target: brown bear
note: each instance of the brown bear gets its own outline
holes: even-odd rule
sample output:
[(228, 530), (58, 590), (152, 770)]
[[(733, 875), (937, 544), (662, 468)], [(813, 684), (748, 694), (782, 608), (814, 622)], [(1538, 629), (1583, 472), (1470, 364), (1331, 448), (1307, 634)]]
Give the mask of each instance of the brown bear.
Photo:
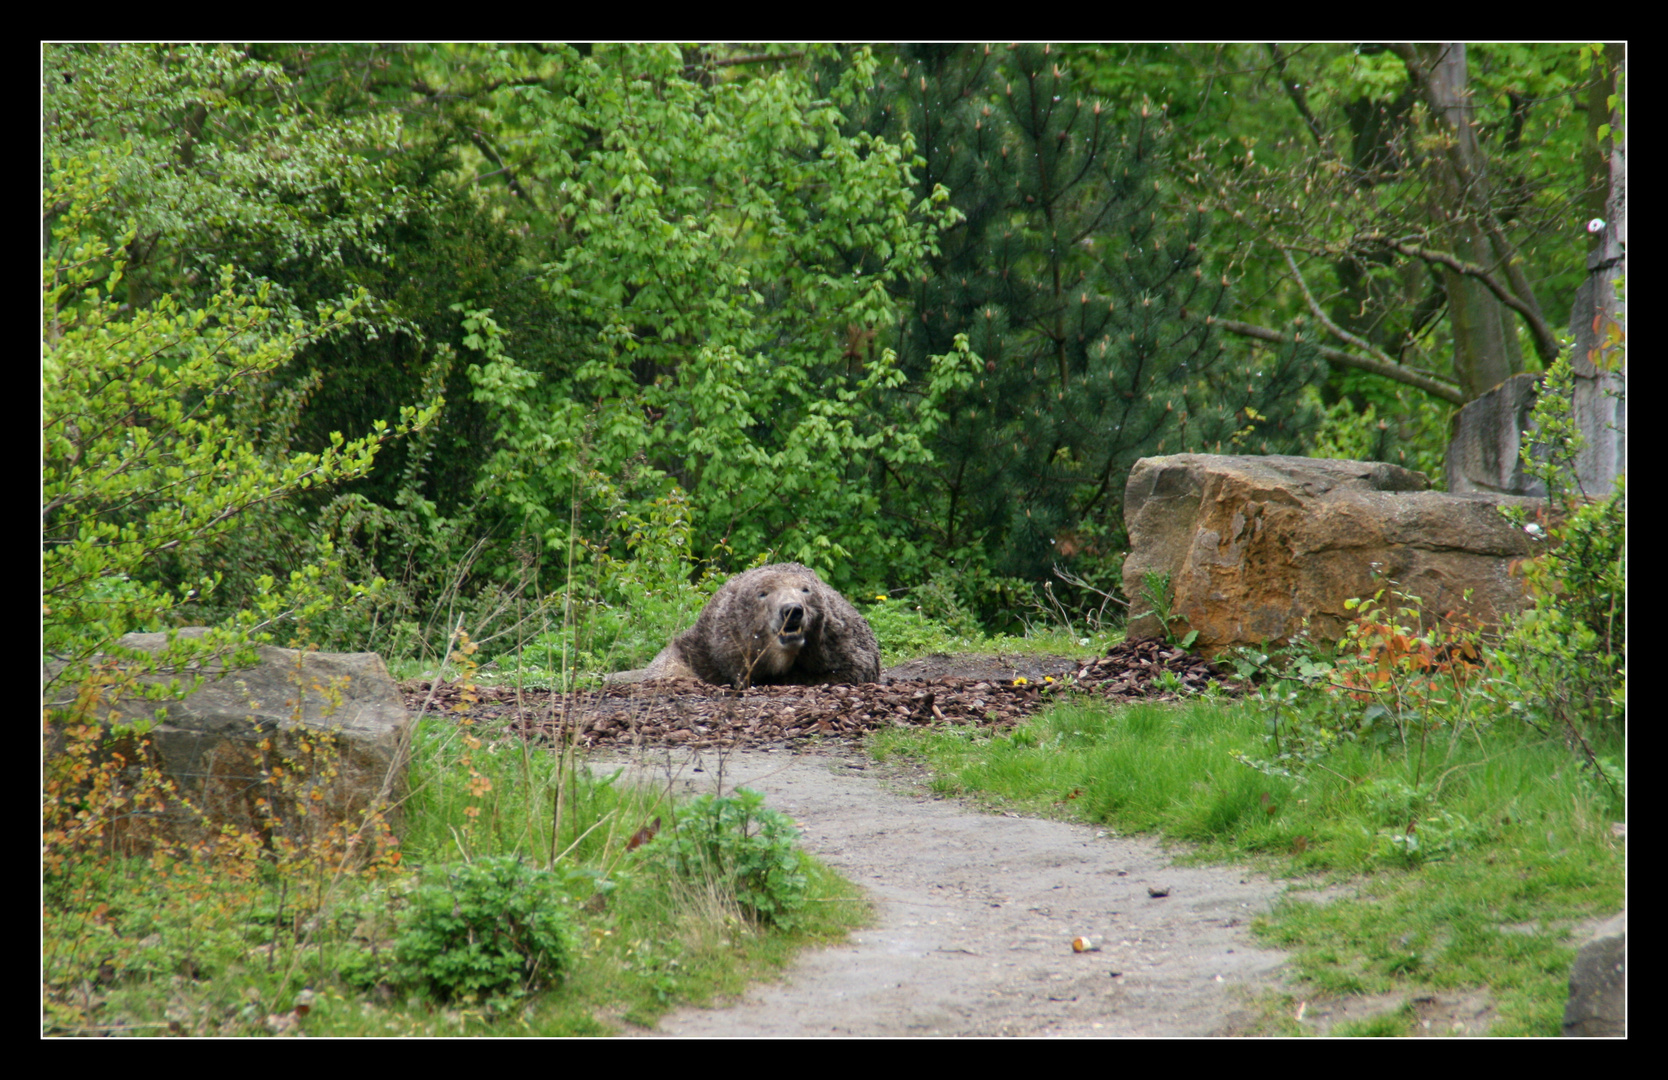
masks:
[(880, 674), (877, 640), (865, 619), (841, 594), (824, 583), (812, 569), (794, 562), (761, 566), (732, 577), (703, 608), (694, 627), (675, 638), (657, 655), (644, 674), (646, 678), (694, 677), (710, 683), (740, 687), (768, 684), (826, 684), (875, 682)]

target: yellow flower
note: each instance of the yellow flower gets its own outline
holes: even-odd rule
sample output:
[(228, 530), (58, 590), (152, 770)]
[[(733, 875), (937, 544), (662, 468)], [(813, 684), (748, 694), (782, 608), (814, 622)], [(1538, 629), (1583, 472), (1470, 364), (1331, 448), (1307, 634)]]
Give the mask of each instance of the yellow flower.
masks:
[(1025, 677), (1019, 677), (1014, 680), (1013, 685), (1018, 686), (1026, 685), (1028, 681)]
[(883, 594), (875, 595), (875, 601), (883, 602), (887, 600), (888, 596)]

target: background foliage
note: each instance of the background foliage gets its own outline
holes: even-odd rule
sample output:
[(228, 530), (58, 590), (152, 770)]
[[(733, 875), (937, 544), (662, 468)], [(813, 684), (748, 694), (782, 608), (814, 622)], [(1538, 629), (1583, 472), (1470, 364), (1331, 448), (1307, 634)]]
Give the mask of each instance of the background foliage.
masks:
[[(618, 613), (655, 596), (673, 625), (701, 602), (703, 578), (772, 558), (807, 561), (848, 593), (922, 591), (994, 629), (1017, 627), (1057, 565), (1086, 586), (1116, 593), (1122, 552), (1122, 479), (1137, 456), (1186, 451), (1348, 453), (1438, 470), (1449, 408), (1469, 383), (1445, 266), (1430, 256), (1465, 213), (1492, 222), (1522, 272), (1506, 284), (1553, 326), (1582, 267), (1580, 218), (1601, 194), (1602, 162), (1589, 120), (1604, 108), (1609, 53), (1558, 46), (1472, 46), (1461, 70), (1477, 109), (1476, 152), (1492, 186), (1452, 197), (1430, 73), (1455, 58), (1375, 46), (608, 46), (458, 45), (48, 46), (42, 54), (48, 483), (93, 457), (152, 486), (171, 456), (189, 476), (241, 478), (141, 492), (48, 493), (49, 596), (79, 581), (100, 594), (146, 598), (91, 636), (179, 622), (226, 622), (307, 566), (319, 590), (361, 600), (312, 610), (307, 633), (320, 643), (421, 654), (462, 619), (491, 653), (556, 618), (598, 665), (641, 652)], [(169, 514), (208, 524), (59, 578), (58, 562), (85, 529), (158, 529)], [(1532, 320), (1510, 310), (1509, 367), (1539, 362)], [(120, 342), (98, 362), (125, 375), (71, 377), (91, 338)]]

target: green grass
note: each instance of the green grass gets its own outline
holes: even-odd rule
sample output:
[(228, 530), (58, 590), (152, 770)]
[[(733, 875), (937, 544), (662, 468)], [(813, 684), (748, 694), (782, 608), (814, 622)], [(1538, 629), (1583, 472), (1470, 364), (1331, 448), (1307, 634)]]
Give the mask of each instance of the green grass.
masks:
[[(283, 1024), (305, 989), (312, 1001), (300, 1028), (313, 1035), (602, 1035), (653, 1022), (669, 1008), (740, 993), (749, 982), (774, 974), (806, 947), (839, 940), (871, 917), (861, 891), (803, 854), (806, 900), (787, 929), (748, 918), (723, 876), (668, 870), (649, 847), (627, 850), (632, 833), (660, 816), (670, 828), (678, 810), (659, 789), (632, 787), (504, 735), (430, 716), (416, 731), (400, 867), (375, 874), (337, 872), (337, 864), (302, 853), (276, 861), (254, 849), (169, 860), (77, 856), (49, 875), (43, 912), (44, 1032), (57, 1033), (257, 1035)], [(438, 1001), (402, 983), (392, 962), (408, 898), (426, 869), (497, 855), (517, 855), (532, 867), (555, 866), (578, 946), (571, 969), (556, 989), (486, 1000)]]
[(984, 634), (968, 621), (961, 622), (959, 631), (930, 619), (906, 600), (893, 600), (867, 597), (859, 605), (876, 635), (882, 654), (882, 666), (891, 666), (924, 656), (943, 653), (1050, 655), (1094, 655), (1104, 652), (1123, 637), (1121, 630), (1089, 629), (1086, 623), (1074, 624), (1070, 630), (1062, 626), (1042, 628), (1021, 636)]
[(1260, 723), (1240, 709), (1196, 702), (1175, 706), (1144, 703), (1113, 713), (1097, 702), (1086, 699), (1062, 703), (1008, 734), (992, 736), (973, 728), (936, 729), (924, 734), (901, 729), (876, 734), (870, 748), (880, 758), (896, 755), (925, 756), (934, 768), (933, 788), (944, 794), (990, 794), (1038, 813), (1071, 813), (1086, 820), (1115, 823), (1125, 831), (1154, 832), (1231, 851), (1277, 846), (1285, 834), (1268, 820), (1263, 795), (1287, 801), (1291, 783), (1271, 780), (1234, 762), (1226, 751), (1256, 747)]
[[(422, 996), (360, 987), (340, 977), (343, 958), (363, 955), (364, 936), (380, 933), (387, 948), (391, 922), (374, 929), (377, 914), (397, 907), (401, 884), (355, 887), (331, 904), (333, 927), (304, 949), (280, 938), (268, 964), (272, 927), (261, 924), (261, 905), (228, 904), (233, 889), (206, 876), (190, 883), (199, 891), (196, 904), (174, 906), (135, 865), (125, 885), (103, 893), (136, 929), (141, 909), (163, 916), (142, 921), (149, 941), (122, 956), (122, 969), (103, 979), (96, 970), (100, 958), (111, 956), (106, 937), (84, 980), (61, 987), (44, 1029), (59, 1034), (261, 1035), (269, 1032), (266, 1017), (290, 1012), (304, 987), (313, 991), (312, 1008), (301, 1026), (309, 1035), (521, 1035), (554, 1036), (610, 1035), (632, 1025), (651, 1026), (666, 1010), (686, 1002), (701, 1004), (742, 992), (750, 982), (776, 975), (802, 949), (836, 941), (867, 921), (870, 909), (858, 890), (818, 863), (809, 867), (812, 900), (805, 923), (790, 932), (762, 929), (741, 918), (720, 892), (703, 895), (617, 888), (606, 911), (590, 914), (573, 905), (581, 946), (574, 969), (559, 988), (511, 1001), (434, 1002)], [(54, 945), (75, 935), (51, 919), (46, 928), (49, 979), (68, 968)]]
[(742, 992), (750, 983), (777, 975), (802, 949), (836, 941), (868, 920), (868, 906), (858, 890), (818, 863), (811, 865), (811, 917), (793, 932), (766, 931), (745, 921), (720, 894), (655, 895), (648, 890), (616, 889), (605, 912), (578, 916), (581, 950), (576, 967), (560, 987), (496, 1009), (473, 1003), (442, 1005), (411, 999), (382, 1002), (337, 986), (323, 996), (306, 1022), (309, 1035), (390, 1035), (589, 1036), (614, 1034), (630, 1026), (652, 1026), (666, 1011), (683, 1003), (705, 1004)]
[[(1346, 742), (1301, 779), (1266, 775), (1233, 756), (1261, 751), (1265, 722), (1253, 706), (1200, 700), (1109, 709), (1103, 702), (1065, 702), (1009, 733), (995, 736), (966, 729), (884, 732), (871, 743), (876, 756), (922, 758), (931, 766), (936, 790), (1196, 845), (1190, 858), (1243, 861), (1343, 893), (1323, 904), (1296, 893), (1255, 925), (1259, 935), (1292, 953), (1294, 968), (1314, 995), (1381, 994), (1487, 988), (1498, 1011), (1491, 1030), (1496, 1035), (1557, 1035), (1573, 956), (1572, 927), (1618, 911), (1624, 900), (1625, 856), (1609, 827), (1624, 811), (1559, 742), (1506, 725), (1454, 744), (1446, 764), (1414, 781), (1415, 765), (1399, 753)], [(1405, 1015), (1342, 1024), (1336, 1033), (1400, 1034), (1411, 1028)]]

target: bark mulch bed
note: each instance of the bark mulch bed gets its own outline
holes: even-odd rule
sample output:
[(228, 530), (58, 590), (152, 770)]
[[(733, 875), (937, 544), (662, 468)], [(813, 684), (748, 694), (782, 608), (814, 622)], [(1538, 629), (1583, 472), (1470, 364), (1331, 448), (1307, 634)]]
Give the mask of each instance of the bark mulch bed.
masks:
[(1203, 691), (1212, 679), (1225, 689), (1232, 686), (1225, 672), (1201, 658), (1151, 639), (1116, 644), (1106, 655), (1080, 662), (1075, 673), (1048, 681), (975, 679), (946, 676), (923, 679), (888, 679), (872, 684), (819, 686), (762, 686), (739, 690), (688, 680), (666, 680), (612, 685), (565, 695), (550, 690), (519, 690), (515, 687), (443, 684), (431, 690), (426, 680), (402, 684), (409, 709), (442, 712), (483, 724), (506, 724), (510, 732), (550, 743), (571, 733), (582, 746), (784, 747), (816, 739), (857, 740), (865, 733), (882, 728), (966, 724), (992, 728), (1009, 728), (1064, 694), (1088, 693), (1115, 701), (1175, 700), (1178, 694), (1154, 686), (1161, 672), (1172, 672), (1186, 691)]

